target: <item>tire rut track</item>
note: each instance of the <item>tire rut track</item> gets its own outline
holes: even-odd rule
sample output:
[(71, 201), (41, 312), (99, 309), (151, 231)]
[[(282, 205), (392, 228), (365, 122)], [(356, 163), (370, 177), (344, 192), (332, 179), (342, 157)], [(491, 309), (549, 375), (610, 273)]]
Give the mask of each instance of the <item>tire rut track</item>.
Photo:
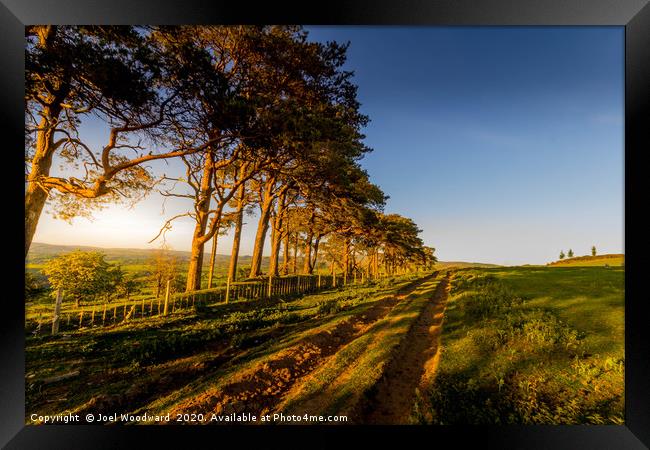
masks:
[(440, 333), (443, 320), (449, 285), (449, 272), (434, 292), (432, 300), (424, 309), (396, 351), (383, 376), (375, 388), (375, 395), (362, 407), (359, 423), (370, 424), (408, 424), (416, 397), (416, 389), (426, 384), (434, 374), (438, 362)]
[(183, 413), (208, 413), (225, 414), (249, 412), (259, 417), (270, 412), (280, 403), (288, 391), (302, 379), (322, 364), (341, 348), (361, 335), (376, 322), (387, 315), (398, 303), (425, 282), (435, 277), (436, 273), (428, 277), (418, 280), (397, 292), (395, 296), (382, 300), (368, 310), (338, 324), (332, 330), (325, 330), (308, 337), (296, 345), (281, 352), (268, 361), (257, 366), (248, 373), (243, 374), (241, 378), (218, 389), (212, 390), (187, 400), (173, 408), (170, 414)]

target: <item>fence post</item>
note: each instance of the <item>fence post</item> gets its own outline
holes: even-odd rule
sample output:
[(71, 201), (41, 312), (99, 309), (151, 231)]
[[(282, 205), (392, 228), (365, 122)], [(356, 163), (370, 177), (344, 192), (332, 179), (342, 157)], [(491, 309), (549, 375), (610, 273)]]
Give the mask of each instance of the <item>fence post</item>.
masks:
[(80, 313), (79, 328), (81, 328), (84, 312), (83, 308)]
[(107, 303), (104, 303), (103, 313), (102, 318), (102, 326), (104, 326), (105, 322), (107, 306)]
[(130, 309), (126, 317), (125, 315), (124, 322), (126, 322), (130, 319), (132, 315), (133, 315), (135, 319), (135, 316), (136, 304), (134, 303)]
[(95, 306), (94, 304), (93, 306), (91, 318), (91, 326), (94, 325)]
[(58, 288), (57, 291), (57, 297), (56, 297), (54, 313), (52, 325), (52, 334), (54, 335), (58, 333), (59, 328), (60, 314), (60, 310), (63, 297), (63, 292), (62, 288)]
[(171, 284), (171, 280), (167, 280), (165, 299), (164, 304), (164, 308), (163, 315), (166, 316), (168, 315), (168, 307), (170, 294)]
[(270, 273), (269, 278), (268, 294), (269, 300), (272, 296), (272, 294), (273, 280), (272, 273), (271, 275)]
[(321, 274), (318, 274), (318, 276), (317, 289), (320, 290), (321, 286)]
[(226, 289), (225, 303), (227, 303), (229, 302), (230, 288), (231, 279), (228, 275)]

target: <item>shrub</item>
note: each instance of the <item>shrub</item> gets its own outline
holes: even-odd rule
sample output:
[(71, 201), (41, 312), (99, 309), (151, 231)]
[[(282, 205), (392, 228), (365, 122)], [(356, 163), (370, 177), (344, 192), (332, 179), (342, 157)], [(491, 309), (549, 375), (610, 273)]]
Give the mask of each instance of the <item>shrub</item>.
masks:
[(334, 299), (322, 301), (317, 304), (317, 314), (321, 316), (328, 315), (338, 312), (342, 309), (338, 301)]
[(464, 314), (472, 318), (487, 318), (493, 316), (503, 310), (523, 303), (523, 299), (515, 294), (510, 288), (491, 279), (479, 279), (470, 283), (478, 290), (475, 294), (466, 296), (460, 304), (460, 306)]

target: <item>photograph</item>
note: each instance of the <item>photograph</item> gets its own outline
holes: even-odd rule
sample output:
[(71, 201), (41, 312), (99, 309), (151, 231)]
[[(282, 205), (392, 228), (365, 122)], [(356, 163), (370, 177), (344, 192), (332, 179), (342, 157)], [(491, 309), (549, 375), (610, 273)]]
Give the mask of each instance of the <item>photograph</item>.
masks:
[(25, 373), (25, 424), (174, 425), (625, 425), (625, 28), (620, 26), (514, 26), (198, 25), (26, 25), (24, 37)]

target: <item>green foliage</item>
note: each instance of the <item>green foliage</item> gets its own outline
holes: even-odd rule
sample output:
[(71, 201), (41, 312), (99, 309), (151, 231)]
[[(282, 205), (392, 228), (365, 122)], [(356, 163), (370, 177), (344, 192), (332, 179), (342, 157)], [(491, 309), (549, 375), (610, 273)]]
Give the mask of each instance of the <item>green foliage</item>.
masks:
[(33, 273), (26, 271), (25, 274), (25, 299), (28, 300), (36, 298), (43, 294), (47, 289), (38, 279)]
[(120, 269), (111, 265), (104, 260), (104, 255), (99, 252), (90, 252), (76, 251), (52, 259), (46, 263), (43, 271), (47, 276), (52, 287), (56, 289), (61, 288), (78, 302), (85, 297), (92, 298), (101, 294), (109, 294), (114, 292), (117, 283), (121, 280), (122, 274)]
[(562, 250), (559, 255), (559, 259), (561, 260), (564, 259), (565, 255), (563, 251), (564, 250)]
[(592, 246), (591, 250), (591, 254), (592, 256), (596, 256), (597, 253), (596, 248), (595, 246)]
[(467, 296), (461, 304), (461, 308), (466, 314), (472, 318), (486, 318), (491, 317), (502, 311), (523, 303), (523, 299), (514, 293), (512, 289), (502, 284), (495, 281), (494, 278), (485, 277), (472, 279), (468, 284), (470, 289), (478, 290), (474, 294)]
[(341, 310), (341, 305), (337, 299), (333, 299), (329, 300), (325, 300), (317, 304), (317, 311), (318, 315), (329, 315), (337, 312)]
[[(623, 341), (623, 329), (618, 327), (618, 309), (603, 303), (603, 295), (615, 295), (611, 305), (622, 305), (623, 297), (621, 289), (611, 283), (622, 274), (613, 275), (596, 268), (546, 269), (477, 270), (457, 271), (452, 281), (452, 296), (448, 303), (442, 338), (443, 346), (440, 365), (434, 382), (419, 395), (414, 418), (422, 424), (623, 424), (623, 389), (624, 355), (622, 346), (612, 345)], [(579, 312), (563, 313), (569, 305), (583, 307)], [(569, 296), (574, 292), (579, 294), (580, 302)], [(602, 280), (603, 285), (594, 284), (593, 280)], [(597, 308), (598, 313), (592, 313), (591, 308)]]
[(131, 295), (138, 293), (141, 289), (141, 284), (136, 274), (124, 275), (122, 272), (120, 277), (116, 277), (116, 285), (117, 295), (129, 299)]
[(568, 254), (567, 253), (568, 258), (572, 258), (574, 255), (573, 250), (571, 249), (569, 249)]
[[(619, 395), (608, 396), (607, 392), (611, 387), (612, 378), (623, 376), (623, 360), (607, 360), (603, 363), (585, 363), (577, 357), (570, 367), (555, 374), (543, 373), (522, 375), (513, 371), (505, 374), (497, 374), (493, 377), (469, 377), (456, 373), (441, 373), (436, 377), (435, 388), (431, 390), (428, 400), (434, 407), (420, 415), (420, 422), (439, 425), (480, 424), (502, 425), (509, 424), (623, 424)], [(578, 392), (568, 390), (559, 379), (582, 387)]]

